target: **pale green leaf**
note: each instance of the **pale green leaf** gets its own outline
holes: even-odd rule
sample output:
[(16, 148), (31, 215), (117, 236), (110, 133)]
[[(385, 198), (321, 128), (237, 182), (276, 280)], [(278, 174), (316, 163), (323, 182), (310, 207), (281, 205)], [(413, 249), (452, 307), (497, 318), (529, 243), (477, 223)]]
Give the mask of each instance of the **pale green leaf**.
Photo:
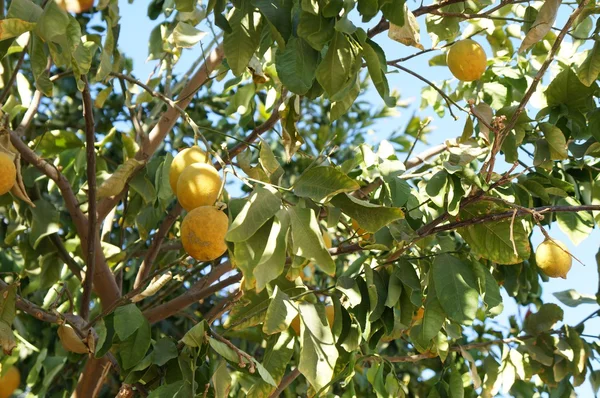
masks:
[(173, 38), (176, 46), (184, 48), (190, 48), (194, 46), (201, 40), (205, 37), (207, 33), (197, 29), (193, 26), (185, 22), (178, 22), (177, 25), (173, 31)]
[(272, 226), (259, 262), (254, 269), (254, 276), (256, 280), (256, 287), (257, 291), (261, 291), (269, 282), (281, 275), (284, 269), (286, 261), (287, 244), (290, 221), (287, 212), (280, 210), (276, 215), (273, 221)]
[(524, 330), (529, 334), (536, 335), (545, 332), (550, 331), (555, 324), (563, 319), (564, 312), (558, 305), (550, 303), (544, 303), (536, 313), (529, 314), (524, 323)]
[(550, 156), (552, 160), (563, 160), (568, 158), (567, 146), (566, 139), (562, 131), (557, 127), (549, 123), (541, 123), (540, 127), (544, 134), (545, 139), (548, 143), (550, 152)]
[(442, 298), (440, 304), (449, 318), (460, 323), (470, 323), (475, 317), (478, 306), (479, 295), (476, 289), (477, 284), (472, 269), (466, 264), (459, 259), (450, 255), (445, 254), (436, 257), (434, 261), (432, 270), (435, 289), (438, 297)]
[(356, 220), (360, 227), (368, 232), (374, 233), (394, 221), (400, 219), (404, 219), (404, 212), (399, 208), (381, 206), (375, 205), (365, 201), (360, 200), (346, 194), (338, 194), (330, 202), (335, 206), (342, 209), (342, 211), (353, 219)]
[(585, 60), (580, 66), (577, 72), (577, 74), (580, 80), (584, 85), (589, 87), (595, 82), (598, 77), (600, 73), (600, 43), (596, 40), (593, 47), (588, 52), (588, 54)]
[(59, 221), (60, 223), (60, 217), (58, 212), (52, 204), (42, 199), (34, 201), (35, 207), (31, 208), (32, 216), (31, 228), (29, 236), (30, 243), (34, 249), (36, 249), (44, 237), (59, 232), (60, 228)]
[(244, 206), (231, 225), (225, 239), (231, 242), (242, 242), (250, 238), (255, 232), (278, 212), (281, 206), (281, 199), (269, 189), (265, 188), (258, 184), (254, 191)]
[(123, 342), (147, 322), (139, 308), (134, 304), (130, 304), (118, 307), (114, 313), (114, 327), (117, 335)]
[(284, 50), (278, 50), (276, 60), (276, 66), (278, 75), (281, 81), (290, 91), (300, 95), (306, 94), (312, 86), (314, 81), (319, 58), (319, 53), (309, 45), (303, 39), (292, 37), (288, 42)]
[[(575, 245), (578, 245), (590, 235), (594, 227), (594, 219), (590, 212), (580, 211), (582, 212), (557, 212), (556, 217), (559, 227), (570, 239)], [(572, 197), (558, 199), (557, 205), (568, 206), (581, 206), (581, 202)]]
[(265, 334), (270, 335), (276, 333), (282, 332), (288, 328), (293, 319), (297, 316), (298, 312), (296, 309), (294, 304), (286, 294), (281, 292), (276, 285), (268, 308), (262, 329)]
[(0, 40), (4, 40), (17, 37), (24, 33), (32, 30), (36, 27), (36, 23), (26, 21), (16, 18), (8, 18), (6, 19), (0, 20)]
[(334, 275), (335, 271), (335, 264), (325, 245), (323, 238), (315, 213), (311, 209), (295, 207), (289, 207), (288, 212), (290, 217), (292, 230), (292, 238), (294, 249), (294, 254), (314, 261), (319, 268), (329, 275)]
[(311, 169), (304, 173), (294, 185), (294, 193), (300, 197), (308, 197), (319, 202), (326, 200), (342, 192), (351, 192), (360, 188), (360, 185), (338, 169), (331, 166), (319, 166)]
[(236, 8), (231, 16), (229, 23), (232, 29), (231, 33), (225, 33), (223, 42), (225, 55), (227, 62), (235, 76), (241, 76), (245, 71), (260, 42), (260, 14), (256, 13), (252, 10), (245, 10)]
[(338, 93), (347, 83), (351, 76), (352, 69), (356, 60), (356, 51), (346, 35), (340, 32), (336, 32), (330, 44), (326, 55), (317, 68), (316, 73), (316, 78), (327, 94), (331, 97)]

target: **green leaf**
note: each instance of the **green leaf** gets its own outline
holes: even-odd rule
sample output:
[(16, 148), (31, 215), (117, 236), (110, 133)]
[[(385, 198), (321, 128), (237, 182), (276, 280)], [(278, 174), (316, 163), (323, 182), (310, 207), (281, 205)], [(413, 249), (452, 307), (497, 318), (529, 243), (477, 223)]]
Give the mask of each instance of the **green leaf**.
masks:
[(351, 72), (355, 62), (357, 54), (355, 48), (344, 33), (336, 32), (330, 44), (326, 55), (317, 68), (316, 73), (317, 80), (330, 98), (340, 91), (347, 83), (351, 76)]
[(163, 366), (170, 360), (178, 357), (178, 352), (177, 348), (175, 344), (171, 339), (167, 337), (163, 337), (155, 343), (154, 348), (152, 355), (152, 363), (153, 363), (159, 366)]
[(539, 309), (537, 313), (533, 313), (526, 317), (524, 324), (524, 329), (528, 334), (535, 335), (549, 331), (550, 331), (555, 324), (563, 319), (564, 312), (558, 305), (550, 303), (544, 303)]
[(269, 242), (268, 240), (272, 231), (273, 220), (271, 220), (266, 223), (253, 235), (248, 240), (241, 242), (236, 242), (235, 244), (233, 257), (236, 267), (240, 269), (244, 275), (246, 288), (251, 288), (255, 286), (256, 282), (254, 274), (255, 270), (263, 255), (268, 256), (270, 252), (266, 252), (266, 248), (269, 243), (272, 247), (273, 241)]
[(84, 144), (74, 132), (66, 130), (50, 130), (35, 140), (36, 148), (43, 153), (46, 157), (58, 155), (62, 152), (70, 149), (83, 148)]
[(268, 308), (262, 329), (265, 334), (270, 335), (276, 333), (282, 332), (289, 328), (289, 326), (292, 321), (298, 314), (294, 304), (285, 293), (282, 293), (276, 285)]
[(441, 329), (446, 319), (445, 313), (439, 299), (436, 294), (436, 291), (430, 284), (429, 289), (430, 289), (425, 302), (423, 319), (420, 328), (419, 338), (422, 344), (427, 343), (436, 336)]
[[(580, 211), (582, 212), (557, 212), (556, 217), (559, 227), (570, 239), (575, 245), (578, 245), (590, 235), (594, 227), (594, 219), (590, 212)], [(581, 203), (572, 197), (558, 199), (557, 205), (568, 206), (581, 206)]]
[(42, 14), (43, 10), (40, 6), (31, 0), (12, 0), (8, 9), (7, 18), (16, 18), (30, 22), (37, 22)]
[(281, 165), (275, 156), (269, 145), (265, 140), (261, 140), (259, 161), (262, 167), (269, 176), (270, 180), (273, 184), (279, 184), (280, 180), (284, 173), (283, 169)]
[(297, 35), (302, 38), (312, 47), (317, 51), (321, 51), (326, 44), (331, 41), (336, 32), (334, 28), (335, 23), (335, 19), (331, 18), (326, 18), (320, 15), (314, 15), (308, 12), (302, 12), (300, 16), (299, 23), (297, 29)]
[(31, 209), (32, 215), (31, 228), (29, 236), (29, 240), (33, 248), (36, 249), (44, 237), (59, 232), (60, 228), (59, 221), (61, 220), (58, 212), (52, 204), (42, 199), (34, 201), (35, 207)]
[(361, 228), (369, 232), (374, 233), (396, 220), (405, 218), (402, 210), (398, 208), (380, 206), (372, 204), (368, 202), (360, 200), (346, 194), (338, 194), (330, 202), (335, 206), (341, 208), (344, 213), (357, 221)]
[(291, 37), (284, 50), (279, 49), (277, 53), (276, 62), (276, 67), (278, 75), (282, 83), (291, 91), (297, 94), (302, 95), (306, 94), (312, 86), (314, 81), (320, 54), (310, 46), (307, 42), (300, 38)]
[(456, 368), (450, 373), (449, 388), (449, 398), (464, 398), (465, 393), (464, 389), (462, 376)]
[(333, 379), (335, 365), (339, 355), (335, 346), (335, 342), (328, 323), (323, 304), (312, 304), (304, 303), (299, 305), (301, 321), (301, 351), (298, 369), (302, 375), (304, 375), (313, 388), (318, 391), (329, 383)]
[(549, 123), (541, 123), (540, 127), (544, 134), (545, 139), (548, 143), (550, 152), (550, 156), (552, 160), (563, 160), (568, 158), (567, 146), (566, 139), (562, 131), (557, 127)]
[(230, 346), (225, 343), (218, 340), (212, 337), (209, 337), (209, 341), (210, 347), (222, 357), (230, 362), (237, 364), (242, 360), (238, 355), (236, 351), (233, 350)]
[(588, 54), (585, 60), (580, 66), (577, 72), (579, 79), (584, 85), (588, 87), (592, 85), (597, 79), (600, 72), (600, 43), (595, 40), (593, 48), (588, 51)]
[[(427, 30), (432, 40), (432, 45), (435, 46), (442, 41), (451, 41), (455, 39), (460, 32), (459, 19), (455, 17), (439, 16), (431, 14), (427, 14), (426, 20)], [(464, 10), (458, 9), (457, 11), (456, 7), (450, 6), (441, 9), (440, 11), (444, 11), (449, 12), (452, 7), (454, 11), (462, 12)]]
[(322, 202), (334, 196), (343, 192), (351, 192), (360, 188), (359, 184), (335, 167), (327, 166), (320, 166), (310, 169), (301, 175), (294, 185), (294, 193), (300, 197), (308, 197), (318, 202)]
[(32, 31), (36, 27), (36, 23), (33, 23), (16, 18), (9, 18), (0, 20), (0, 40), (4, 40), (13, 38), (17, 37), (26, 32)]
[[(144, 322), (125, 340), (120, 343), (118, 352), (124, 369), (130, 369), (139, 363), (146, 355), (146, 353), (151, 343), (151, 329), (149, 324), (144, 317)], [(115, 315), (115, 327), (118, 323)], [(117, 327), (117, 334), (119, 333)]]
[(185, 382), (181, 380), (169, 384), (160, 386), (148, 394), (148, 398), (168, 398), (179, 397), (179, 394), (178, 394), (183, 387)]
[(215, 392), (215, 398), (227, 398), (229, 395), (229, 391), (231, 387), (232, 378), (227, 368), (227, 363), (224, 361), (220, 361), (220, 363), (217, 367), (212, 376), (212, 380)]
[(427, 182), (426, 189), (427, 194), (435, 205), (439, 207), (443, 207), (448, 189), (448, 174), (446, 170), (441, 170), (432, 176), (430, 180)]
[(232, 242), (242, 242), (249, 239), (252, 236), (270, 219), (278, 212), (281, 206), (281, 199), (269, 189), (265, 188), (260, 185), (257, 185), (251, 196), (233, 222), (226, 236), (226, 240)]
[[(515, 219), (513, 230), (514, 242), (517, 249), (517, 255), (515, 255), (513, 245), (510, 238), (510, 232), (512, 219), (508, 218), (503, 220), (483, 223), (460, 228), (457, 230), (473, 250), (482, 257), (490, 260), (499, 264), (515, 264), (523, 261), (529, 257), (531, 250), (527, 233), (520, 218)], [(459, 216), (460, 220), (468, 220), (476, 217), (500, 212), (504, 209), (491, 202), (482, 202), (468, 206), (460, 211)]]
[(183, 22), (178, 22), (173, 32), (173, 38), (176, 46), (183, 48), (190, 48), (194, 46), (201, 40), (205, 37), (207, 33), (197, 29), (193, 26), (187, 23)]
[(181, 340), (185, 345), (192, 347), (202, 347), (205, 341), (205, 333), (207, 329), (206, 321), (203, 321), (198, 323), (187, 332)]
[[(285, 373), (285, 371), (292, 357), (294, 350), (294, 338), (290, 333), (283, 332), (266, 339), (266, 349), (263, 357), (262, 366), (269, 372), (276, 384), (280, 383)], [(247, 398), (260, 398), (268, 396), (276, 389), (273, 386), (262, 380), (257, 383), (253, 384), (247, 393)]]
[(287, 245), (290, 222), (287, 212), (280, 210), (276, 215), (273, 221), (269, 235), (267, 239), (265, 247), (259, 262), (254, 269), (254, 276), (256, 280), (256, 289), (260, 292), (267, 284), (282, 274), (285, 266), (286, 260)]
[(260, 14), (256, 14), (252, 9), (246, 10), (236, 8), (228, 21), (232, 29), (231, 33), (225, 33), (223, 42), (225, 55), (228, 64), (235, 76), (240, 76), (245, 72), (249, 62), (258, 47), (260, 43)]
[(335, 121), (347, 113), (351, 108), (354, 104), (361, 90), (359, 76), (357, 73), (356, 77), (349, 81), (349, 85), (341, 91), (335, 95), (335, 101), (332, 97), (332, 105), (330, 113), (330, 117), (331, 121)]
[(129, 337), (147, 322), (139, 308), (134, 304), (130, 304), (116, 308), (114, 314), (114, 325), (115, 331), (120, 340), (124, 341)]
[(115, 39), (113, 29), (109, 27), (112, 25), (112, 20), (109, 18), (107, 18), (107, 25), (109, 26), (106, 32), (106, 36), (102, 50), (100, 60), (100, 64), (96, 75), (95, 80), (99, 82), (104, 81), (112, 70), (113, 66), (113, 56), (115, 49)]
[(362, 16), (362, 21), (367, 22), (373, 18), (379, 11), (379, 5), (377, 0), (358, 0), (358, 8), (357, 6), (359, 12)]
[(10, 326), (13, 324), (14, 319), (16, 315), (16, 300), (18, 284), (17, 283), (13, 283), (0, 290), (0, 321), (4, 322)]
[(294, 254), (314, 261), (319, 268), (329, 275), (334, 275), (335, 271), (335, 264), (325, 245), (315, 213), (311, 209), (295, 207), (289, 207), (288, 212), (290, 217), (292, 230), (292, 238), (294, 249)]
[(388, 106), (394, 106), (395, 100), (389, 97), (389, 85), (385, 73), (387, 69), (387, 64), (385, 64), (385, 54), (379, 45), (369, 39), (363, 44), (363, 49), (362, 56), (366, 62), (370, 77), (379, 94)]
[(485, 290), (483, 293), (483, 300), (486, 306), (486, 313), (492, 317), (500, 314), (503, 310), (503, 302), (498, 283), (490, 271), (486, 266), (475, 265), (480, 272), (484, 273), (484, 281)]
[(405, 4), (406, 0), (393, 0), (389, 1), (383, 1), (381, 8), (384, 17), (392, 23), (398, 26), (403, 26), (405, 21)]
[(596, 299), (593, 295), (587, 294), (582, 294), (573, 289), (553, 293), (554, 296), (564, 304), (570, 307), (576, 307), (582, 304), (596, 304)]
[(572, 69), (568, 68), (558, 74), (546, 89), (545, 93), (547, 100), (548, 106), (553, 107), (562, 105), (566, 105), (569, 109), (573, 109), (583, 111), (596, 108), (592, 98), (594, 92), (598, 89), (598, 85), (594, 83), (588, 87), (582, 83)]
[(174, 0), (175, 2), (175, 7), (178, 11), (183, 12), (192, 12), (195, 10), (196, 6), (196, 0)]
[(49, 78), (49, 72), (47, 69), (48, 58), (44, 50), (44, 43), (37, 35), (33, 35), (31, 39), (30, 55), (31, 69), (34, 76), (36, 87), (38, 89), (48, 97), (52, 97), (52, 92), (53, 84)]
[(474, 319), (477, 311), (479, 295), (476, 289), (477, 284), (472, 269), (466, 264), (457, 258), (447, 254), (443, 254), (435, 258), (432, 269), (434, 284), (436, 290), (437, 296), (443, 298), (440, 303), (449, 318), (460, 323), (468, 323)]
[(358, 286), (355, 279), (351, 278), (347, 276), (340, 276), (336, 282), (336, 289), (343, 293), (348, 299), (348, 302), (351, 308), (355, 307), (361, 303), (362, 297)]
[(263, 15), (268, 20), (281, 36), (284, 41), (287, 42), (286, 47), (289, 45), (288, 38), (291, 43), (290, 37), (292, 30), (291, 16), (292, 12), (293, 2), (292, 0), (252, 0), (252, 5), (258, 8)]
[(50, 2), (44, 9), (37, 23), (35, 33), (46, 42), (63, 42), (63, 44), (67, 34), (67, 28), (70, 22), (68, 13), (54, 2)]

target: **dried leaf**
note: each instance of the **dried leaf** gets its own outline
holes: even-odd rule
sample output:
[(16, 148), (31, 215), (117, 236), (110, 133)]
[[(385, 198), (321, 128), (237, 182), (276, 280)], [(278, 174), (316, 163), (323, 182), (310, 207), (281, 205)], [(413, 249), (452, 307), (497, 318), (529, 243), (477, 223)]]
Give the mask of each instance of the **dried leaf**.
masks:
[(125, 187), (128, 181), (139, 168), (144, 165), (144, 162), (133, 158), (126, 161), (123, 165), (119, 166), (115, 172), (105, 181), (101, 185), (98, 189), (97, 194), (98, 199), (114, 196), (120, 193)]
[(156, 277), (152, 279), (152, 280), (146, 289), (140, 293), (136, 295), (131, 299), (134, 303), (142, 300), (155, 294), (167, 283), (172, 279), (172, 274), (170, 271), (166, 273)]
[(408, 46), (412, 46), (422, 50), (424, 49), (423, 45), (420, 42), (420, 28), (416, 19), (410, 10), (409, 11), (405, 4), (404, 21), (404, 25), (400, 27), (390, 22), (390, 27), (388, 33), (388, 37), (393, 40)]
[(518, 51), (520, 53), (522, 53), (541, 40), (545, 37), (552, 27), (556, 18), (562, 0), (547, 0), (540, 9), (536, 18), (536, 19), (531, 28), (525, 37)]
[(482, 102), (474, 107), (475, 115), (479, 123), (479, 128), (480, 132), (489, 143), (490, 141), (489, 132), (489, 128), (483, 123), (480, 121), (482, 120), (490, 126), (493, 119), (493, 109), (487, 104)]
[(16, 168), (16, 180), (14, 185), (11, 190), (11, 193), (18, 198), (22, 200), (32, 207), (36, 207), (35, 206), (27, 195), (25, 187), (23, 181), (21, 171), (20, 153), (15, 148), (10, 141), (10, 136), (8, 132), (9, 131), (5, 131), (0, 134), (0, 151), (7, 154), (12, 157)]

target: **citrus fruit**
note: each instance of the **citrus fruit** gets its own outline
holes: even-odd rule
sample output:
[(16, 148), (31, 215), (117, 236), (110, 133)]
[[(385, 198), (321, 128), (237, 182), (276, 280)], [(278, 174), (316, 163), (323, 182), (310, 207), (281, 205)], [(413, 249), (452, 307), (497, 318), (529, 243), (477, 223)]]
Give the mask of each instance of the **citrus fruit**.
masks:
[(211, 261), (219, 257), (224, 254), (227, 248), (224, 238), (227, 231), (229, 221), (227, 215), (213, 206), (202, 206), (194, 209), (187, 214), (182, 223), (181, 228), (181, 239), (184, 250), (193, 258), (200, 261)]
[(18, 387), (21, 379), (19, 370), (15, 367), (11, 365), (0, 379), (0, 398), (9, 398)]
[(332, 248), (332, 240), (326, 230), (322, 235), (323, 237), (325, 247), (328, 249)]
[(567, 274), (571, 268), (572, 264), (572, 259), (565, 244), (557, 240), (546, 239), (536, 248), (535, 256), (537, 265), (547, 276), (555, 278), (559, 277), (566, 279)]
[(205, 206), (212, 206), (216, 201), (222, 184), (221, 179), (217, 171), (212, 165), (204, 163), (196, 163), (186, 167), (181, 174), (178, 180), (177, 187), (177, 197), (181, 205), (185, 210), (190, 211), (198, 207)]
[(352, 227), (355, 231), (357, 236), (361, 238), (366, 240), (370, 240), (372, 236), (373, 235), (369, 233), (365, 230), (361, 228), (356, 220), (352, 219)]
[(62, 345), (68, 351), (80, 354), (86, 354), (89, 352), (86, 345), (70, 325), (65, 324), (59, 326), (58, 331), (58, 335)]
[(81, 13), (88, 10), (92, 8), (94, 0), (56, 0), (57, 4), (67, 12), (77, 13)]
[(290, 325), (291, 328), (293, 329), (297, 336), (300, 336), (300, 318), (298, 314), (292, 321)]
[(197, 146), (192, 146), (194, 147), (187, 148), (179, 152), (172, 161), (169, 171), (169, 178), (170, 186), (175, 194), (177, 191), (177, 182), (184, 169), (188, 166), (195, 163), (207, 163), (207, 154)]
[(16, 168), (12, 158), (6, 153), (0, 152), (0, 196), (10, 191), (14, 185), (16, 180)]
[(485, 73), (487, 59), (484, 49), (475, 40), (468, 39), (458, 41), (450, 47), (446, 57), (447, 64), (452, 74), (458, 79), (462, 81), (472, 81), (477, 80)]

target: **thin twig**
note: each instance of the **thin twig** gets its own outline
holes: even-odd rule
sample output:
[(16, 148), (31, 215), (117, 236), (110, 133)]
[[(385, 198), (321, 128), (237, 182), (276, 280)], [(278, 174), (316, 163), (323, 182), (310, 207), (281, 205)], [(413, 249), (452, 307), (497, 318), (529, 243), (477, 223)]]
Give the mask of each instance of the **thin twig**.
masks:
[(54, 234), (49, 235), (49, 238), (57, 250), (59, 255), (63, 261), (69, 269), (77, 279), (82, 280), (82, 270), (78, 263), (77, 263), (66, 249), (60, 237), (57, 233), (52, 233)]
[(93, 286), (95, 267), (96, 253), (95, 255), (97, 239), (95, 238), (98, 233), (97, 228), (96, 199), (96, 164), (95, 141), (95, 129), (93, 113), (93, 105), (86, 75), (82, 75), (82, 79), (84, 83), (84, 88), (82, 92), (83, 106), (83, 114), (85, 121), (86, 144), (87, 166), (88, 194), (88, 243), (86, 257), (86, 273), (83, 285), (83, 291), (80, 306), (80, 316), (87, 321), (89, 314), (89, 310)]
[(17, 62), (9, 79), (5, 84), (5, 86), (0, 96), (0, 105), (3, 105), (5, 100), (7, 99), (11, 89), (16, 79), (18, 73), (24, 61), (27, 52), (25, 48), (24, 48)]
[(300, 372), (297, 367), (295, 369), (284, 377), (274, 392), (270, 395), (269, 394), (269, 398), (275, 398), (279, 397), (282, 392), (297, 378), (300, 376)]

